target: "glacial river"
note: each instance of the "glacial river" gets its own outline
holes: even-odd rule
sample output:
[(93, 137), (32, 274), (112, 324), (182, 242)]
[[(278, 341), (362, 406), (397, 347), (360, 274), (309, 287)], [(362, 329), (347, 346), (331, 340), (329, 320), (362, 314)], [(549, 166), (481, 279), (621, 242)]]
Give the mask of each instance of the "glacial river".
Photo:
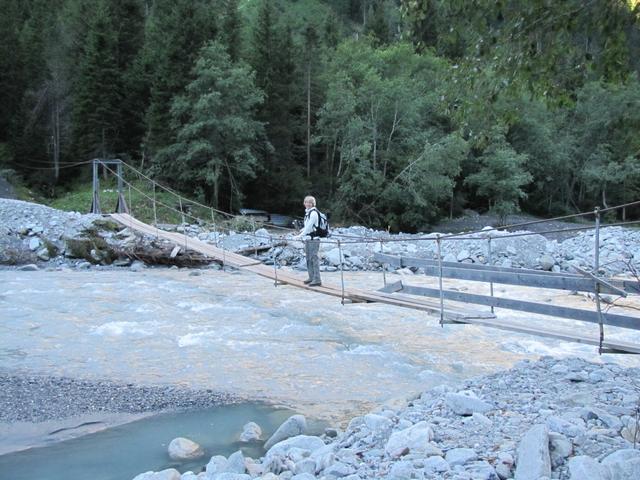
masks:
[[(257, 405), (262, 401), (291, 409), (317, 421), (339, 424), (382, 403), (408, 397), (440, 383), (455, 384), (466, 378), (508, 368), (519, 360), (544, 355), (581, 356), (593, 361), (615, 361), (631, 367), (640, 364), (638, 357), (629, 355), (598, 355), (596, 347), (466, 325), (439, 324), (438, 318), (422, 312), (379, 304), (341, 304), (340, 299), (286, 286), (275, 287), (272, 281), (243, 271), (187, 270), (156, 268), (137, 272), (127, 270), (49, 271), (27, 272), (0, 269), (0, 367), (7, 371), (143, 384), (175, 385), (233, 393)], [(594, 309), (592, 300), (563, 292), (496, 287), (496, 294)], [(2, 457), (7, 466), (24, 470), (24, 478), (34, 478), (27, 467), (48, 465), (70, 446)], [(383, 286), (382, 273), (345, 273), (345, 285), (372, 290)], [(561, 325), (563, 321), (497, 309), (498, 318), (526, 324)], [(263, 413), (253, 407), (249, 410), (228, 410), (221, 416), (237, 415), (232, 432), (236, 435), (249, 412), (275, 424), (287, 413)], [(108, 449), (109, 438), (107, 434), (90, 442), (78, 442), (76, 454), (84, 458), (89, 445), (95, 451)], [(466, 283), (448, 285), (474, 293), (489, 293), (487, 285)], [(566, 328), (597, 334), (597, 325), (564, 322)], [(158, 421), (132, 430), (156, 439)], [(403, 277), (405, 283), (434, 285), (426, 276)], [(617, 332), (621, 339), (640, 342), (638, 332)], [(340, 285), (339, 273), (323, 274), (323, 282)], [(155, 446), (149, 452), (150, 458), (164, 458), (163, 447)], [(211, 447), (211, 453), (230, 453), (233, 445)], [(160, 460), (148, 460), (144, 465), (157, 470), (164, 465)], [(60, 478), (68, 479), (69, 465), (60, 467)], [(126, 472), (139, 472), (144, 464), (131, 464)], [(400, 275), (388, 274), (388, 281), (400, 280)], [(103, 463), (97, 463), (96, 470), (105, 471)], [(182, 417), (170, 425), (186, 423)], [(168, 440), (173, 427), (166, 426)], [(133, 438), (131, 434), (123, 433), (120, 438)], [(633, 310), (625, 310), (624, 314), (639, 314)], [(197, 418), (193, 424), (208, 423)]]

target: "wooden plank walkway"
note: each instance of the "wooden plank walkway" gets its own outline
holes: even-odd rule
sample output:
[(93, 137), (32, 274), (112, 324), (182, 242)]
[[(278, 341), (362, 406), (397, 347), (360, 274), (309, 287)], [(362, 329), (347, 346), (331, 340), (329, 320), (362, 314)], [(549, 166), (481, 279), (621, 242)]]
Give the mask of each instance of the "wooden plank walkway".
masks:
[[(276, 270), (255, 260), (214, 246), (181, 233), (164, 231), (140, 221), (128, 214), (116, 213), (109, 216), (124, 226), (145, 234), (165, 239), (174, 243), (182, 248), (190, 249), (227, 265), (245, 270), (287, 285), (336, 297), (343, 299), (343, 290), (337, 286), (324, 283), (318, 287), (310, 287), (303, 283), (303, 278), (294, 275), (280, 270)], [(380, 303), (438, 314), (441, 312), (439, 302), (421, 298), (402, 297), (383, 292), (362, 290), (351, 288), (344, 288), (344, 300), (356, 303)], [(444, 318), (452, 321), (461, 320), (494, 318), (491, 313), (467, 311), (460, 308), (445, 308)]]

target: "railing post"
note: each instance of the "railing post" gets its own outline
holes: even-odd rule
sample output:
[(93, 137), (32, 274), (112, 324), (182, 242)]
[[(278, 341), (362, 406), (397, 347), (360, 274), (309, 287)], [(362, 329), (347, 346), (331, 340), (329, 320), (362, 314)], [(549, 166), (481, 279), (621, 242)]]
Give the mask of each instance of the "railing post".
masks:
[[(492, 238), (490, 235), (488, 238), (488, 261), (490, 268), (492, 265)], [(491, 281), (490, 284), (490, 295), (493, 299), (494, 295), (494, 288), (493, 281)], [(494, 307), (492, 304), (491, 308), (491, 312), (494, 313)]]
[(91, 213), (96, 214), (100, 214), (101, 212), (99, 197), (99, 184), (98, 167), (99, 161), (96, 159), (94, 159), (92, 165), (92, 182), (93, 196), (92, 200)]
[(152, 182), (153, 192), (153, 204), (154, 222), (154, 226), (157, 228), (158, 223), (157, 216), (156, 193), (156, 186), (155, 182), (156, 181)]
[(179, 205), (181, 214), (182, 222), (183, 225), (187, 225), (186, 224), (184, 213), (181, 196), (178, 196), (179, 200)]
[[(275, 248), (272, 246), (272, 257), (274, 268), (274, 286), (276, 287), (278, 286), (277, 269), (277, 257), (275, 252)], [(270, 238), (271, 243), (273, 246), (273, 240), (271, 235)]]
[(131, 185), (129, 182), (128, 187), (129, 205), (129, 209), (131, 213), (131, 216), (133, 216), (133, 209), (132, 196), (131, 189)]
[[(386, 274), (386, 263), (383, 262), (382, 265), (383, 281), (385, 287), (387, 285)], [(381, 236), (380, 243), (380, 248), (381, 254), (384, 254), (383, 245), (383, 241)]]
[(441, 249), (441, 241), (440, 234), (437, 234), (436, 237), (437, 250), (439, 271), (439, 276), (440, 310), (440, 325), (443, 326), (444, 322), (444, 306), (443, 283), (442, 279), (443, 277), (442, 254)]
[(344, 305), (345, 303), (345, 294), (344, 281), (343, 260), (342, 249), (340, 240), (338, 240), (339, 257), (340, 261), (341, 284), (341, 304)]
[[(599, 251), (600, 247), (600, 214), (599, 207), (595, 207), (594, 213), (595, 217), (594, 255), (594, 276), (599, 277), (600, 259)], [(599, 318), (599, 347), (598, 352), (601, 356), (603, 352), (604, 332), (604, 326), (600, 295), (600, 284), (596, 279), (595, 284), (595, 293), (596, 305)]]

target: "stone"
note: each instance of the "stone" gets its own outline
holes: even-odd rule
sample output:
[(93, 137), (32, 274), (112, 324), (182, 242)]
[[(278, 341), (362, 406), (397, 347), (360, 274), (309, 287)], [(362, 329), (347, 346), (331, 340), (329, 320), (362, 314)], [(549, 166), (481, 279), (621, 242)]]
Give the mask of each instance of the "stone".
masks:
[(289, 438), (298, 436), (304, 434), (307, 428), (305, 416), (300, 415), (293, 415), (286, 420), (266, 442), (264, 446), (264, 450), (268, 450), (277, 443)]
[(139, 272), (145, 269), (147, 267), (146, 266), (143, 262), (139, 261), (135, 261), (131, 264), (130, 269), (131, 271), (135, 272)]
[(150, 471), (136, 476), (133, 480), (181, 480), (181, 474), (175, 469), (171, 468), (158, 472), (154, 472)]
[(379, 434), (391, 429), (393, 423), (387, 418), (380, 415), (374, 414), (368, 414), (363, 417), (365, 425), (375, 434)]
[(239, 450), (228, 457), (226, 470), (230, 472), (235, 473), (243, 474), (246, 472), (245, 459), (243, 453)]
[(42, 249), (38, 250), (36, 254), (38, 258), (39, 259), (43, 261), (49, 261), (50, 259), (50, 257), (49, 252), (47, 248), (40, 248)]
[(640, 479), (640, 450), (634, 449), (621, 449), (610, 454), (602, 460), (602, 466), (608, 470), (612, 480), (633, 480)]
[(459, 392), (457, 393), (450, 393), (445, 396), (445, 401), (448, 407), (458, 415), (466, 416), (470, 416), (474, 413), (485, 413), (493, 409), (494, 407), (488, 403), (474, 396), (469, 392)]
[(573, 453), (573, 445), (564, 435), (554, 432), (549, 432), (549, 443), (552, 466), (556, 467), (563, 464), (568, 457)]
[(209, 477), (210, 480), (251, 480), (251, 476), (247, 474), (242, 474), (230, 472), (222, 472)]
[(291, 477), (291, 480), (316, 480), (316, 479), (315, 475), (306, 472), (304, 473), (297, 474)]
[(539, 262), (541, 269), (545, 271), (551, 271), (555, 263), (555, 259), (551, 256), (547, 254), (545, 254), (540, 257)]
[(243, 426), (243, 431), (240, 435), (239, 441), (243, 442), (248, 442), (255, 441), (259, 440), (262, 435), (262, 431), (259, 425), (254, 422), (249, 422)]
[(401, 461), (393, 464), (388, 474), (387, 478), (391, 480), (410, 480), (413, 478), (417, 478), (415, 470), (411, 461)]
[(325, 253), (324, 254), (324, 259), (332, 265), (334, 266), (338, 266), (342, 263), (344, 263), (345, 257), (344, 252), (341, 257), (340, 250), (337, 248), (335, 248)]
[(338, 478), (344, 477), (355, 473), (355, 469), (351, 466), (339, 461), (331, 465), (323, 471), (323, 475), (332, 476)]
[(228, 461), (224, 456), (220, 455), (215, 455), (210, 459), (205, 468), (206, 474), (211, 475), (227, 471)]
[(585, 429), (577, 425), (559, 417), (555, 416), (551, 416), (547, 418), (546, 423), (550, 431), (561, 433), (570, 437), (575, 437), (583, 433), (584, 433)]
[(467, 448), (455, 448), (446, 452), (445, 459), (450, 466), (463, 465), (471, 461), (474, 461), (478, 458), (475, 450)]
[(441, 451), (429, 443), (434, 437), (433, 431), (426, 421), (421, 421), (408, 428), (392, 433), (385, 447), (385, 451), (392, 456), (400, 455), (403, 450), (407, 449), (412, 453), (421, 453), (427, 456), (436, 455), (442, 455)]
[(302, 435), (298, 435), (284, 440), (276, 444), (269, 449), (264, 457), (265, 463), (267, 463), (276, 457), (280, 457), (286, 455), (290, 450), (295, 449), (305, 450), (312, 453), (321, 448), (325, 447), (324, 442), (318, 437)]
[(445, 472), (450, 470), (450, 466), (448, 462), (441, 456), (431, 456), (424, 461), (424, 470), (429, 473), (440, 473)]
[(201, 446), (195, 442), (183, 437), (178, 437), (171, 441), (168, 447), (168, 452), (171, 459), (176, 460), (189, 460), (199, 458), (205, 454)]
[(464, 470), (470, 474), (473, 480), (497, 480), (497, 475), (494, 468), (488, 462), (484, 461), (478, 461), (465, 465)]
[(580, 456), (573, 457), (569, 460), (568, 465), (571, 480), (610, 480), (609, 472), (607, 468), (602, 466), (599, 462), (591, 457), (582, 455)]
[(38, 271), (39, 269), (39, 267), (37, 265), (33, 264), (28, 264), (18, 267), (18, 270), (21, 271)]
[(29, 241), (29, 248), (32, 252), (33, 251), (37, 250), (40, 246), (41, 244), (40, 239), (36, 237), (32, 237)]
[(522, 438), (518, 447), (517, 453), (516, 470), (514, 476), (515, 480), (537, 480), (542, 476), (551, 477), (551, 463), (549, 449), (549, 433), (547, 425), (538, 424), (530, 428)]
[(470, 258), (470, 254), (468, 250), (462, 250), (457, 254), (456, 259), (459, 262), (461, 262), (469, 258)]

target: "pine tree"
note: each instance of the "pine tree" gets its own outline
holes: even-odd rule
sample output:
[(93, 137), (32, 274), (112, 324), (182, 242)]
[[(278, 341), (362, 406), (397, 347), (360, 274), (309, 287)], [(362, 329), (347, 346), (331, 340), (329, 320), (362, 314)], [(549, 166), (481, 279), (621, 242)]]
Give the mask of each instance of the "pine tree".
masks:
[(113, 17), (109, 7), (109, 1), (100, 0), (94, 3), (92, 14), (88, 19), (88, 28), (84, 44), (84, 51), (79, 61), (75, 87), (75, 94), (73, 114), (75, 151), (80, 158), (87, 159), (97, 156), (107, 158), (115, 154), (122, 130), (119, 106), (122, 100), (122, 83), (118, 68), (118, 41)]
[(147, 23), (144, 59), (150, 87), (149, 105), (146, 114), (146, 122), (145, 149), (152, 157), (159, 149), (173, 142), (170, 126), (170, 110), (173, 97), (181, 93), (189, 80), (189, 73), (200, 49), (206, 42), (215, 38), (217, 30), (215, 19), (216, 9), (212, 0), (157, 0), (153, 5)]

